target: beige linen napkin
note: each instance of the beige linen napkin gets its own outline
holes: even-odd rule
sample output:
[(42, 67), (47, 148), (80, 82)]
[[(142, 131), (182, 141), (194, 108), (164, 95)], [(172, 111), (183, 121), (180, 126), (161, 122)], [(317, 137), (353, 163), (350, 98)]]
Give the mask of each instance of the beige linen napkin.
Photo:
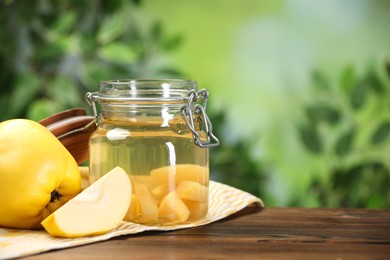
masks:
[(210, 198), (209, 211), (205, 219), (189, 224), (178, 225), (162, 227), (160, 226), (147, 226), (124, 221), (115, 229), (107, 233), (102, 235), (78, 238), (59, 238), (53, 237), (43, 230), (38, 231), (28, 230), (21, 230), (0, 228), (0, 259), (7, 259), (25, 256), (39, 253), (55, 249), (67, 248), (96, 242), (105, 240), (122, 235), (134, 234), (146, 231), (162, 231), (175, 230), (194, 227), (208, 224), (224, 218), (252, 204), (260, 207), (264, 206), (262, 200), (248, 193), (230, 186), (213, 181), (210, 181)]

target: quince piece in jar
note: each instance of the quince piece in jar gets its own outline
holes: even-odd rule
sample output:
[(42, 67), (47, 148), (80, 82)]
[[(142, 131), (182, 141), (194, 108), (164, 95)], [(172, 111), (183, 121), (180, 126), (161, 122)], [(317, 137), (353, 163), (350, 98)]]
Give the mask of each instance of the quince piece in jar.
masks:
[(208, 203), (206, 202), (195, 201), (183, 199), (184, 200), (182, 200), (189, 210), (190, 211), (190, 215), (189, 220), (197, 220), (206, 216), (208, 209)]
[(149, 173), (154, 182), (159, 185), (176, 183), (176, 185), (185, 180), (190, 181), (197, 182), (202, 185), (208, 185), (209, 177), (209, 171), (207, 167), (205, 167), (193, 164), (180, 164), (176, 165), (166, 166), (154, 169)]
[(162, 218), (162, 221), (166, 221), (172, 223), (182, 222), (186, 221), (189, 217), (190, 216), (190, 212), (184, 203), (180, 198), (174, 190), (164, 197), (164, 198), (161, 202), (160, 206), (158, 210), (158, 215), (161, 220)]
[(152, 190), (152, 194), (156, 201), (158, 205), (159, 205), (162, 200), (171, 190), (167, 184), (163, 184)]
[(197, 182), (189, 181), (181, 181), (176, 190), (177, 193), (181, 199), (185, 199), (195, 201), (200, 201), (204, 202), (208, 201), (208, 187), (202, 185)]
[(141, 216), (141, 210), (139, 201), (136, 195), (134, 194), (132, 194), (131, 199), (131, 203), (129, 208), (124, 219), (126, 221), (131, 221), (135, 220)]
[(135, 183), (135, 195), (137, 196), (140, 207), (141, 212), (141, 216), (137, 219), (138, 222), (143, 223), (155, 223), (157, 222), (158, 214), (158, 208), (154, 199), (151, 193), (148, 188), (145, 184), (137, 183)]
[(133, 190), (135, 190), (135, 184), (138, 183), (143, 184), (147, 186), (149, 190), (152, 190), (157, 187), (157, 186), (150, 176), (148, 175), (130, 175), (130, 179), (133, 186)]

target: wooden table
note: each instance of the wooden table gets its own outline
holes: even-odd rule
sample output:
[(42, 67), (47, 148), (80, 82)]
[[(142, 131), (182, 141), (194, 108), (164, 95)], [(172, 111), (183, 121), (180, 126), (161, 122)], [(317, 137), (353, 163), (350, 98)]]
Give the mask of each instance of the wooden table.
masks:
[(171, 232), (148, 232), (137, 235), (131, 235), (115, 238), (108, 241), (67, 249), (49, 252), (25, 258), (26, 259), (69, 259), (73, 260), (82, 259), (239, 259), (370, 259), (390, 259), (390, 209), (373, 210), (359, 209), (316, 209), (294, 208), (247, 208), (242, 211), (221, 221), (201, 227)]

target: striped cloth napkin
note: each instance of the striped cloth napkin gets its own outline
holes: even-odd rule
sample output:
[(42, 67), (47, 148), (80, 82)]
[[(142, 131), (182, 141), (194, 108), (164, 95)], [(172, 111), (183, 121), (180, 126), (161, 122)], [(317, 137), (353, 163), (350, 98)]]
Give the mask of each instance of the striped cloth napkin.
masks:
[(254, 205), (260, 207), (264, 206), (262, 200), (248, 193), (230, 186), (213, 181), (210, 181), (210, 187), (209, 210), (207, 216), (202, 220), (189, 224), (169, 226), (148, 226), (124, 221), (115, 229), (103, 235), (77, 238), (57, 238), (51, 236), (43, 230), (38, 231), (34, 230), (21, 230), (0, 228), (0, 259), (8, 259), (31, 255), (56, 249), (61, 249), (107, 240), (114, 237), (139, 233), (146, 231), (168, 231), (194, 227), (205, 225), (222, 219), (250, 205)]

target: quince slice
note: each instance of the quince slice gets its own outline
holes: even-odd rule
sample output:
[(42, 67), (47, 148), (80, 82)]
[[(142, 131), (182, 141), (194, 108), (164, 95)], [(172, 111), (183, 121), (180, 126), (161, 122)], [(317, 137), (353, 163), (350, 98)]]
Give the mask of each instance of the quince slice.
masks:
[(129, 209), (132, 190), (131, 184), (128, 176), (122, 168), (116, 167), (99, 179), (94, 183), (65, 204), (41, 222), (42, 226), (46, 229), (47, 232), (54, 236), (65, 237), (78, 237), (101, 234), (105, 233), (117, 227), (123, 219)]
[(132, 194), (131, 199), (131, 203), (127, 213), (126, 212), (126, 216), (124, 218), (125, 221), (131, 221), (135, 220), (141, 216), (142, 212), (141, 213), (140, 203), (136, 195), (134, 194)]
[(169, 187), (169, 185), (164, 184), (152, 190), (152, 194), (154, 198), (157, 203), (157, 205), (160, 205), (161, 202), (164, 197), (171, 191)]
[(166, 166), (154, 169), (150, 172), (150, 176), (154, 182), (158, 185), (166, 184), (170, 185), (174, 184), (178, 185), (183, 181), (190, 181), (197, 182), (202, 185), (207, 186), (209, 181), (209, 168), (193, 164), (178, 164), (176, 165)]
[(208, 188), (196, 182), (190, 181), (182, 181), (178, 186), (176, 190), (177, 193), (181, 199), (184, 199), (196, 201), (201, 201), (203, 202), (208, 201)]
[(139, 207), (141, 214), (141, 215), (137, 220), (136, 218), (136, 222), (141, 223), (149, 224), (158, 222), (157, 221), (158, 215), (158, 208), (156, 203), (152, 195), (147, 186), (147, 185), (139, 183), (135, 183), (135, 194), (138, 199)]
[(206, 215), (208, 211), (208, 204), (207, 202), (195, 201), (183, 199), (182, 200), (187, 207), (190, 212), (190, 215), (189, 220), (198, 220), (206, 216)]
[(186, 206), (174, 190), (164, 197), (164, 198), (161, 202), (158, 212), (158, 217), (171, 223), (182, 222), (186, 221), (189, 217), (190, 216), (190, 212)]

